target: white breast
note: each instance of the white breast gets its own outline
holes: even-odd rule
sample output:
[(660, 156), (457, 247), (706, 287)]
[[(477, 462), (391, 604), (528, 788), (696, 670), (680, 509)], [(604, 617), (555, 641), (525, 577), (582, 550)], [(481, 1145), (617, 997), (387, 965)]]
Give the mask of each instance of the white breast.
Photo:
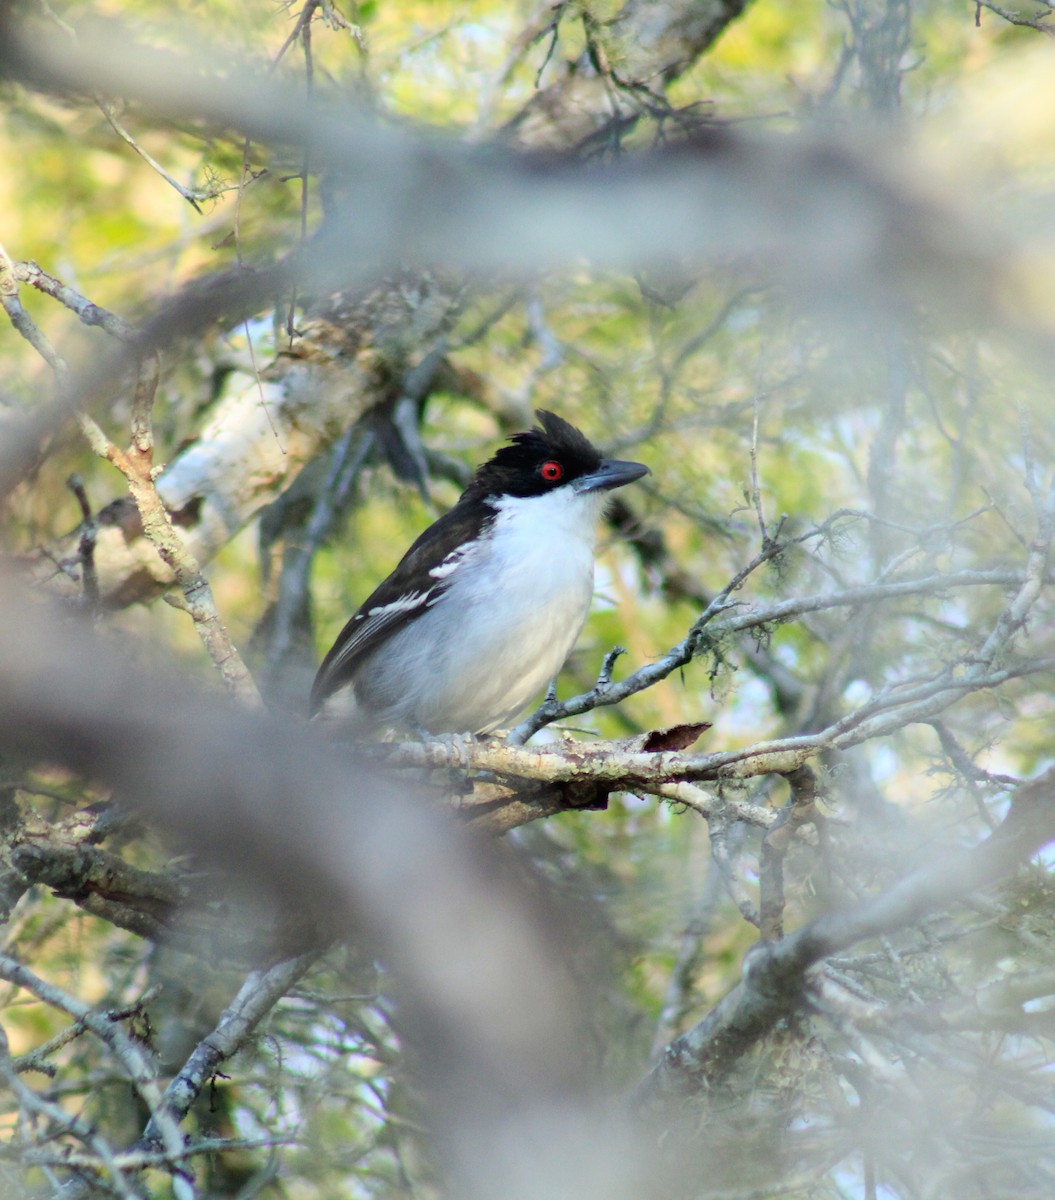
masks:
[(570, 652), (587, 616), (592, 596), (596, 523), (605, 500), (603, 494), (578, 495), (567, 488), (543, 496), (501, 500), (497, 505), (498, 514), (487, 535), (452, 569), (449, 588), (436, 605), (385, 644), (360, 674), (374, 681), (372, 702), (383, 722), (433, 730), (486, 732), (509, 723), (555, 677)]

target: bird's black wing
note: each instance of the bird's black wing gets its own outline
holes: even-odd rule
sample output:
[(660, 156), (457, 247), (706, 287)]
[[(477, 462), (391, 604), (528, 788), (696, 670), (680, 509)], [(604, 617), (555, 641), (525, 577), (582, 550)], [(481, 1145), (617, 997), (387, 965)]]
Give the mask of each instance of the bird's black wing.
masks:
[(313, 685), (309, 708), (311, 715), (318, 711), (327, 697), (351, 683), (363, 658), (435, 603), (451, 584), (454, 574), (465, 559), (467, 546), (475, 541), (494, 517), (494, 509), (480, 501), (463, 499), (419, 536), (393, 571), (364, 602), (344, 627), (320, 666)]

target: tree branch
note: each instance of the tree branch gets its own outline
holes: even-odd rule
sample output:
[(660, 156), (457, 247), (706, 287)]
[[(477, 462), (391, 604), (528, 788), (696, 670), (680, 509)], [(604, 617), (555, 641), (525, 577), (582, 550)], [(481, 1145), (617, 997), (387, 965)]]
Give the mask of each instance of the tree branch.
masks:
[(879, 582), (832, 592), (792, 598), (763, 605), (731, 601), (731, 595), (758, 565), (780, 552), (781, 547), (770, 547), (755, 559), (715, 596), (683, 640), (648, 665), (642, 667), (620, 682), (602, 679), (589, 691), (561, 702), (547, 701), (509, 735), (510, 745), (522, 744), (539, 729), (555, 721), (582, 714), (598, 707), (616, 704), (668, 677), (688, 664), (709, 645), (732, 635), (781, 624), (810, 613), (849, 607), (859, 607), (914, 595), (941, 595), (960, 587), (997, 586), (1024, 589), (1027, 596), (1036, 599), (1036, 558), (1032, 556), (1026, 574), (1002, 570), (970, 570), (887, 583)]
[(738, 1060), (781, 1020), (801, 1005), (808, 970), (820, 961), (861, 941), (905, 928), (931, 913), (946, 908), (976, 890), (991, 887), (1022, 864), (1055, 834), (1055, 767), (1012, 791), (1010, 812), (998, 829), (974, 849), (949, 853), (938, 862), (921, 867), (873, 899), (817, 919), (783, 940), (770, 944), (760, 942), (744, 962), (744, 978), (703, 1021), (668, 1046), (663, 1061), (646, 1077), (637, 1094), (637, 1103), (646, 1110), (659, 1111), (721, 1083)]
[(165, 1121), (180, 1123), (204, 1087), (223, 1062), (239, 1050), (278, 1001), (286, 994), (317, 960), (320, 952), (314, 951), (250, 972), (237, 994), (221, 1015), (214, 1029), (199, 1042), (180, 1070), (167, 1086), (158, 1109), (153, 1111), (149, 1123), (134, 1150), (153, 1149), (163, 1145), (162, 1131)]
[[(160, 1143), (173, 1162), (178, 1161), (183, 1143), (178, 1126), (161, 1107), (163, 1096), (157, 1081), (157, 1066), (141, 1044), (127, 1035), (108, 1014), (95, 1012), (92, 1008), (39, 977), (9, 955), (0, 953), (0, 977), (35, 996), (44, 1003), (65, 1012), (106, 1044), (125, 1070), (133, 1087), (153, 1116), (157, 1117), (157, 1132)], [(172, 1168), (173, 1190), (178, 1200), (189, 1200), (194, 1195), (177, 1168)]]

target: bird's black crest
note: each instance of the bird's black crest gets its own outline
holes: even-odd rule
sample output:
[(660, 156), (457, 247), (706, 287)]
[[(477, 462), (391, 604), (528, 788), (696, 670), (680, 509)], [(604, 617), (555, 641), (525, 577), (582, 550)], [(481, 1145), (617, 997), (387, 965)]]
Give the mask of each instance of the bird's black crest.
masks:
[[(582, 432), (552, 412), (536, 410), (539, 426), (512, 436), (509, 444), (503, 447), (489, 460), (479, 467), (464, 497), (480, 499), (496, 495), (529, 496), (542, 494), (598, 469), (602, 460), (600, 453)], [(546, 478), (542, 469), (553, 462), (560, 467), (558, 478)]]

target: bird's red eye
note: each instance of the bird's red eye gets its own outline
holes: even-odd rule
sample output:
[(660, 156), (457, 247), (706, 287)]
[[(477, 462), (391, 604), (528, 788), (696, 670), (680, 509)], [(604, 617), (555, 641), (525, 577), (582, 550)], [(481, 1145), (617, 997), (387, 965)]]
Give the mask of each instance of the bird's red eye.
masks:
[(542, 464), (540, 471), (542, 478), (548, 482), (555, 482), (561, 479), (564, 473), (564, 469), (560, 463), (554, 460), (549, 460)]

